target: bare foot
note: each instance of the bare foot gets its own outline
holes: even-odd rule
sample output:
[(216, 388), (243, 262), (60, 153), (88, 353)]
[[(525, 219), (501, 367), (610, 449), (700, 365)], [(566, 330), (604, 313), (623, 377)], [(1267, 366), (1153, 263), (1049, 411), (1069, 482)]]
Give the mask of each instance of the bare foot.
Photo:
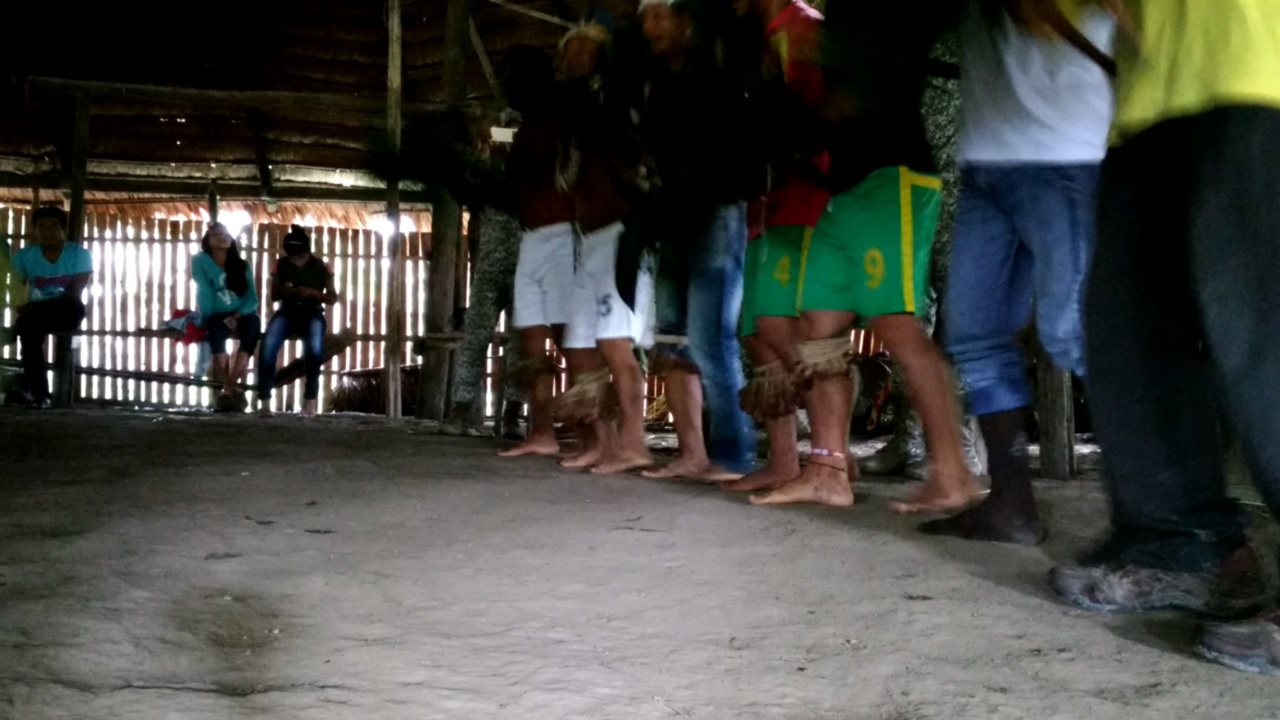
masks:
[(604, 459), (598, 464), (591, 468), (590, 472), (594, 474), (619, 474), (649, 467), (653, 465), (653, 456), (646, 450), (640, 452), (620, 453)]
[(652, 479), (684, 479), (695, 480), (710, 483), (721, 483), (735, 481), (742, 478), (743, 474), (727, 470), (716, 465), (704, 458), (691, 458), (677, 457), (677, 459), (665, 466), (643, 472), (644, 477)]
[(268, 406), (263, 406), (259, 409), (258, 414), (259, 418), (269, 418), (274, 417), (274, 413)]
[(890, 503), (892, 511), (902, 514), (925, 512), (942, 512), (953, 513), (970, 507), (981, 498), (982, 489), (966, 470), (950, 473), (940, 473), (932, 469), (924, 485), (906, 501)]
[(501, 457), (517, 457), (533, 455), (538, 456), (549, 456), (553, 457), (559, 454), (559, 445), (554, 436), (530, 436), (513, 448), (497, 453)]
[(801, 473), (798, 463), (794, 465), (776, 466), (770, 463), (763, 468), (744, 477), (739, 480), (722, 483), (721, 488), (727, 491), (736, 492), (756, 492), (776, 489)]
[(317, 400), (306, 400), (300, 413), (300, 416), (304, 418), (314, 418), (317, 414)]
[(561, 467), (572, 469), (589, 468), (599, 464), (604, 458), (604, 449), (598, 445), (578, 454), (568, 456), (559, 462)]
[(853, 506), (854, 498), (847, 472), (832, 465), (811, 462), (800, 475), (769, 492), (750, 496), (750, 503), (757, 505), (770, 505), (810, 503), (839, 507)]
[(904, 501), (890, 503), (890, 507), (895, 513), (908, 514), (926, 512), (956, 512), (966, 509), (981, 500), (985, 492), (969, 478), (968, 482), (954, 489), (929, 481), (917, 492)]

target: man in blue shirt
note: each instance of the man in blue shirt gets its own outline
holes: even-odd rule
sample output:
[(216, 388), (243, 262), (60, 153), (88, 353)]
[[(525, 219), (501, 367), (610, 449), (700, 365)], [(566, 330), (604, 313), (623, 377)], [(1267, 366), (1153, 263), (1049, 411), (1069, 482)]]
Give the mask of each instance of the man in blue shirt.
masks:
[(66, 240), (68, 216), (61, 208), (45, 206), (32, 213), (37, 243), (21, 249), (13, 258), (11, 272), (17, 290), (14, 304), (17, 314), (15, 333), (20, 341), (24, 391), (23, 403), (31, 407), (45, 407), (49, 405), (49, 391), (43, 345), (49, 334), (74, 330), (85, 319), (86, 309), (81, 297), (92, 275), (92, 257), (84, 247)]

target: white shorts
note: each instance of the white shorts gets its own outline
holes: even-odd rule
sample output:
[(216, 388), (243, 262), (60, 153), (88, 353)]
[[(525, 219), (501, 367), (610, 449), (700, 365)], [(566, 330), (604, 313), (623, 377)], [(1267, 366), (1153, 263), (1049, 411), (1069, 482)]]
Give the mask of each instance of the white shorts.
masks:
[(581, 237), (570, 305), (570, 315), (562, 346), (568, 349), (595, 348), (597, 340), (629, 339), (642, 348), (653, 345), (654, 295), (654, 261), (646, 256), (639, 266), (633, 307), (629, 307), (618, 294), (616, 278), (620, 239), (624, 229), (622, 223), (618, 222)]
[(560, 223), (527, 231), (521, 236), (513, 293), (514, 314), (513, 325), (518, 329), (540, 326), (563, 325), (569, 321), (569, 306), (574, 270), (575, 231), (571, 223)]

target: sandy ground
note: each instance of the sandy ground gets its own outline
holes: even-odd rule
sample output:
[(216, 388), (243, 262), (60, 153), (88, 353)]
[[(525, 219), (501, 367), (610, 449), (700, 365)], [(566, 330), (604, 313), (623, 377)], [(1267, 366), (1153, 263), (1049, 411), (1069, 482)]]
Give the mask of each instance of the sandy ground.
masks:
[(1018, 549), (921, 538), (885, 504), (911, 487), (886, 480), (862, 482), (855, 510), (757, 508), (707, 487), (565, 474), (546, 461), (499, 461), (487, 441), (436, 438), (425, 425), (334, 419), (311, 421), (89, 411), (0, 412), (4, 453), (0, 486), (0, 718), (520, 718), (757, 718), (914, 720), (928, 718), (1085, 718), (1089, 719), (1280, 718), (1280, 684), (1203, 663), (1188, 654), (1195, 621), (1180, 615), (1099, 618), (1070, 610), (1048, 596), (1044, 572), (1101, 534), (1106, 511), (1096, 482), (1042, 484), (1054, 538), (1042, 549)]

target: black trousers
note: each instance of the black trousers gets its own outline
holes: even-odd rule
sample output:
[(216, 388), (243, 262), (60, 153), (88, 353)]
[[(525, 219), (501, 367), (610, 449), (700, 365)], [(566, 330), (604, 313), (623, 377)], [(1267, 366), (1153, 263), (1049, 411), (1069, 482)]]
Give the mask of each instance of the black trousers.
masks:
[(1089, 561), (1115, 561), (1175, 571), (1210, 571), (1244, 542), (1248, 515), (1225, 493), (1223, 419), (1240, 438), (1253, 479), (1274, 515), (1280, 508), (1280, 220), (1280, 110), (1256, 107), (1229, 107), (1163, 123), (1130, 139), (1105, 159), (1100, 190), (1098, 243), (1086, 301), (1087, 360), (1095, 431), (1103, 450), (1104, 477), (1112, 506), (1113, 535)]
[(79, 298), (64, 295), (50, 300), (30, 303), (19, 312), (15, 326), (15, 333), (19, 339), (25, 389), (38, 401), (49, 397), (49, 391), (44, 346), (47, 337), (52, 333), (72, 331), (77, 328), (87, 315), (85, 305)]

